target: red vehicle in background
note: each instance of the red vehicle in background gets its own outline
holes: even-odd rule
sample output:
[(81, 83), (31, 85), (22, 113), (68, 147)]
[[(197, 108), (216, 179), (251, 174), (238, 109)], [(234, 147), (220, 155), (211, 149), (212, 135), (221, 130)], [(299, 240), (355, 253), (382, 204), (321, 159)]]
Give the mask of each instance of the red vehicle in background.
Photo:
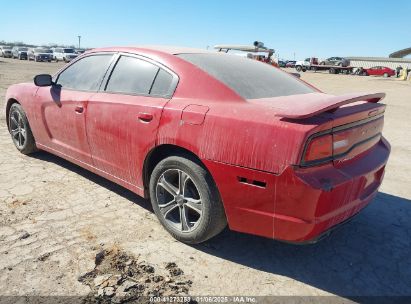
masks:
[(395, 76), (396, 72), (392, 69), (387, 67), (378, 66), (373, 67), (368, 69), (363, 69), (363, 75), (366, 76), (370, 75), (371, 76), (381, 76), (386, 77)]
[(287, 68), (294, 68), (296, 64), (296, 61), (288, 61), (285, 66)]

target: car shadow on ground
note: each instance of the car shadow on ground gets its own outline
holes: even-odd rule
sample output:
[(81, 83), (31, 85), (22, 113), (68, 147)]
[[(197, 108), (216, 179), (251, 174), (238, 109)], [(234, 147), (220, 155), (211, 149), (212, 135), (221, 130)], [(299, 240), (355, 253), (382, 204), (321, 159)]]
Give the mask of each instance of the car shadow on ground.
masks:
[[(374, 201), (361, 213), (350, 222), (338, 229), (327, 238), (313, 245), (292, 245), (255, 236), (234, 232), (227, 229), (219, 235), (203, 244), (192, 246), (198, 250), (214, 256), (258, 270), (291, 278), (333, 294), (348, 298), (359, 296), (411, 296), (411, 201), (407, 199), (380, 192)], [(126, 189), (63, 159), (46, 152), (39, 152), (32, 155), (34, 158), (53, 163), (72, 171), (152, 212), (151, 203)]]
[(350, 222), (338, 229), (327, 238), (313, 245), (292, 245), (244, 234), (226, 231), (203, 245), (195, 246), (200, 250), (212, 255), (259, 270), (288, 277), (302, 282), (336, 295), (345, 297), (366, 296), (392, 296), (411, 295), (411, 204), (410, 200), (380, 192), (371, 205)]
[(85, 169), (64, 159), (44, 151), (39, 151), (28, 156), (44, 161), (53, 163), (66, 169), (76, 173), (81, 176), (115, 193), (132, 202), (149, 211), (153, 212), (150, 202), (125, 188), (104, 178)]

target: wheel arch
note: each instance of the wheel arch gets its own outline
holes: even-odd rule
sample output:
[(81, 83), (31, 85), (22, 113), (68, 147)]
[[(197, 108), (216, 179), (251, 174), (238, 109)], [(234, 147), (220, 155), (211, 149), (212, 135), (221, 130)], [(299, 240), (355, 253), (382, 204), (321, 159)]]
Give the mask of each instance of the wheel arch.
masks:
[(8, 129), (9, 127), (9, 111), (11, 107), (14, 103), (16, 103), (20, 105), (22, 104), (17, 100), (13, 98), (9, 98), (7, 101), (6, 106), (6, 121)]
[(156, 165), (162, 160), (170, 156), (184, 156), (193, 161), (197, 163), (210, 173), (210, 176), (213, 178), (210, 172), (198, 156), (192, 151), (183, 147), (171, 144), (162, 144), (155, 147), (147, 153), (146, 157), (143, 164), (142, 176), (144, 189), (144, 194), (145, 198), (149, 198), (149, 189), (150, 177)]

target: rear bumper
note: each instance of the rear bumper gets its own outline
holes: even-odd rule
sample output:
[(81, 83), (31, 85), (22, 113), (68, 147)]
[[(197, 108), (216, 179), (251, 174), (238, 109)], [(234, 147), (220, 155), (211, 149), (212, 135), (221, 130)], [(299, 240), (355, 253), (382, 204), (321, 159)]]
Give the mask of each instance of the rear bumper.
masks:
[(34, 59), (38, 61), (49, 61), (51, 60), (51, 56), (35, 56)]
[(309, 168), (299, 168), (289, 167), (279, 175), (249, 169), (210, 161), (204, 161), (216, 182), (222, 197), (230, 229), (285, 241), (298, 243), (313, 242), (323, 234), (357, 214), (370, 203), (377, 193), (383, 177), (390, 150), (388, 143), (383, 137), (377, 144), (367, 151), (348, 161)]

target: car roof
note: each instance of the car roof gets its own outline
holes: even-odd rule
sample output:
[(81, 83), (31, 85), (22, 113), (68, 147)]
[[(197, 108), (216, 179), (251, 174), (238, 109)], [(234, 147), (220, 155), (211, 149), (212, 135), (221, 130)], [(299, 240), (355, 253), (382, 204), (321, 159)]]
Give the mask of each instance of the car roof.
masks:
[(154, 53), (162, 53), (172, 55), (183, 54), (192, 53), (190, 54), (201, 53), (216, 53), (213, 51), (209, 51), (202, 49), (191, 48), (185, 47), (172, 46), (156, 45), (140, 45), (142, 46), (137, 46), (115, 47), (97, 48), (87, 51), (88, 53), (99, 52), (105, 52), (109, 51), (118, 52), (118, 51), (129, 52), (150, 51)]

